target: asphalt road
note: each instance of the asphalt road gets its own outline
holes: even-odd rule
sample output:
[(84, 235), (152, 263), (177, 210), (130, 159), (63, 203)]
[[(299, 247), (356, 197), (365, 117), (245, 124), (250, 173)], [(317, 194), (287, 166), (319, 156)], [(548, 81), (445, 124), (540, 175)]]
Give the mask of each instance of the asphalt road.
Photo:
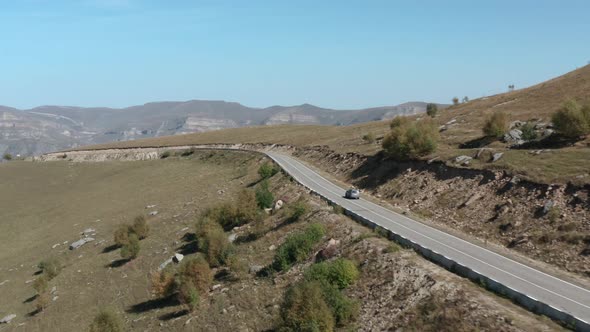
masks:
[(294, 158), (276, 152), (266, 152), (273, 159), (300, 183), (321, 195), (368, 220), (387, 229), (400, 236), (446, 257), (476, 272), (529, 297), (573, 316), (587, 325), (590, 320), (590, 290), (581, 287), (542, 272), (484, 248), (461, 239), (416, 221), (366, 200), (350, 200), (343, 198), (344, 189), (324, 178), (308, 167)]

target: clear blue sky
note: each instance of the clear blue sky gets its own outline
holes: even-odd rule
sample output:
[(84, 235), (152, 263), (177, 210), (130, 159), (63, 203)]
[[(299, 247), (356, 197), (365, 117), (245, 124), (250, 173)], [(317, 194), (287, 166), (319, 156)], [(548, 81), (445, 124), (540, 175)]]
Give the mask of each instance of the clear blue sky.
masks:
[(202, 99), (237, 101), (249, 106), (292, 105), (306, 102), (325, 107), (345, 109), (394, 104), (416, 100), (449, 102), (453, 96), (479, 97), (504, 91), (508, 84), (524, 87), (586, 65), (590, 59), (590, 1), (502, 1), (345, 1), (276, 1), (86, 0), (5, 0), (0, 2), (0, 105), (27, 108), (45, 104), (122, 107), (152, 101)]

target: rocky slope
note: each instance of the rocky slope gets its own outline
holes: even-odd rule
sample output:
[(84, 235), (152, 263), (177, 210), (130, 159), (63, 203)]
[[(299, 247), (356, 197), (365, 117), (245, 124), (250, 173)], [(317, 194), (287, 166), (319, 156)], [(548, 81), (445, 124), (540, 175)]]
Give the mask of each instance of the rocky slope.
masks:
[(85, 145), (191, 133), (256, 125), (299, 124), (343, 125), (393, 118), (398, 115), (417, 114), (425, 111), (426, 102), (413, 102), (395, 106), (358, 110), (344, 110), (340, 111), (321, 108), (307, 104), (286, 107), (276, 106), (265, 108), (250, 108), (237, 103), (218, 101), (206, 101), (195, 100), (184, 102), (158, 102), (121, 109), (44, 106), (26, 110), (18, 110), (13, 108), (0, 106), (0, 155), (6, 152), (16, 155), (33, 155)]

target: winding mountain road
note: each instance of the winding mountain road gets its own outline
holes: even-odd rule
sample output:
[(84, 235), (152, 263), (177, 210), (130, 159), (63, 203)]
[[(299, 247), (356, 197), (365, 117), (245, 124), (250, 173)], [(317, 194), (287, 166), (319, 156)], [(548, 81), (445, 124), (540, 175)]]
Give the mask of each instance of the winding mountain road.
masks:
[[(280, 153), (264, 152), (300, 183), (318, 194), (360, 217), (384, 228), (404, 239), (435, 253), (443, 256), (447, 259), (514, 291), (524, 299), (517, 300), (527, 306), (532, 307), (534, 311), (541, 312), (553, 318), (568, 321), (578, 331), (590, 331), (590, 290), (581, 287), (547, 274), (494, 252), (409, 218), (366, 200), (350, 200), (343, 198), (344, 189), (326, 179), (296, 159)], [(554, 317), (564, 314), (564, 317)]]

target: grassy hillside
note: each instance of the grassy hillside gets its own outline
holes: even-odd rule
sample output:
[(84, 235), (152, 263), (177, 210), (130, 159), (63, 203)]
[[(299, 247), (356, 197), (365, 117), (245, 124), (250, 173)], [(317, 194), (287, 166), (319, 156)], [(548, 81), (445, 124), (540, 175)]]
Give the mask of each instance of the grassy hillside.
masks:
[[(174, 297), (159, 297), (153, 294), (151, 275), (162, 262), (176, 252), (185, 253), (185, 260), (195, 259), (204, 250), (198, 237), (203, 228), (196, 227), (199, 216), (208, 209), (233, 200), (238, 192), (260, 188), (258, 167), (267, 160), (259, 155), (236, 152), (202, 152), (186, 157), (170, 157), (165, 160), (128, 162), (81, 163), (58, 162), (38, 163), (17, 162), (0, 165), (0, 292), (0, 316), (14, 313), (18, 316), (9, 324), (0, 326), (0, 331), (84, 331), (102, 306), (112, 308), (128, 330), (155, 331), (272, 331), (282, 324), (281, 316), (285, 295), (293, 285), (301, 285), (303, 276), (322, 260), (347, 259), (359, 271), (345, 290), (329, 293), (341, 302), (350, 304), (351, 320), (341, 321), (335, 330), (373, 331), (412, 328), (422, 331), (439, 331), (442, 323), (449, 331), (477, 329), (483, 331), (555, 331), (561, 328), (546, 319), (536, 316), (421, 258), (413, 251), (400, 248), (369, 229), (354, 222), (280, 173), (271, 176), (268, 187), (275, 197), (285, 202), (284, 208), (270, 215), (261, 211), (258, 221), (222, 233), (221, 241), (235, 234), (232, 255), (237, 260), (213, 267), (213, 282), (201, 292), (195, 311), (191, 312)], [(151, 232), (142, 242), (137, 259), (121, 262), (120, 249), (113, 247), (113, 232), (119, 225), (130, 223), (136, 215), (145, 215), (158, 210), (158, 215), (146, 217)], [(257, 274), (256, 270), (274, 264), (287, 247), (302, 244), (293, 237), (306, 231), (312, 224), (323, 228), (323, 234), (308, 250), (297, 254), (297, 259), (269, 276)], [(61, 272), (49, 282), (49, 289), (56, 287), (45, 310), (36, 313), (34, 305), (37, 300), (32, 285), (46, 273), (38, 274), (37, 262), (55, 257), (63, 267)], [(78, 239), (85, 228), (93, 228), (96, 240), (74, 251), (68, 250), (66, 244)]]
[[(590, 100), (590, 65), (554, 79), (525, 89), (478, 99), (441, 110), (434, 120), (439, 127), (453, 121), (441, 134), (441, 139), (437, 151), (423, 158), (425, 160), (436, 158), (451, 164), (454, 158), (460, 155), (475, 156), (479, 147), (475, 147), (483, 136), (482, 128), (485, 120), (495, 111), (504, 111), (510, 120), (549, 122), (552, 114), (560, 108), (566, 100), (572, 98), (582, 102)], [(290, 125), (238, 128), (195, 134), (172, 136), (104, 144), (78, 149), (93, 149), (221, 143), (256, 143), (283, 144), (305, 147), (324, 145), (337, 152), (344, 153), (353, 152), (372, 156), (381, 150), (380, 142), (389, 129), (389, 121), (377, 121), (358, 125), (325, 127), (321, 126)], [(509, 149), (508, 145), (499, 141), (481, 145), (499, 152), (504, 152), (503, 158), (492, 164), (475, 160), (467, 167), (505, 170), (540, 183), (569, 182), (580, 184), (590, 183), (590, 138), (576, 143), (560, 147), (550, 147), (539, 146), (528, 149)], [(373, 142), (362, 138), (369, 133), (377, 139)], [(542, 149), (542, 153), (532, 153)]]

